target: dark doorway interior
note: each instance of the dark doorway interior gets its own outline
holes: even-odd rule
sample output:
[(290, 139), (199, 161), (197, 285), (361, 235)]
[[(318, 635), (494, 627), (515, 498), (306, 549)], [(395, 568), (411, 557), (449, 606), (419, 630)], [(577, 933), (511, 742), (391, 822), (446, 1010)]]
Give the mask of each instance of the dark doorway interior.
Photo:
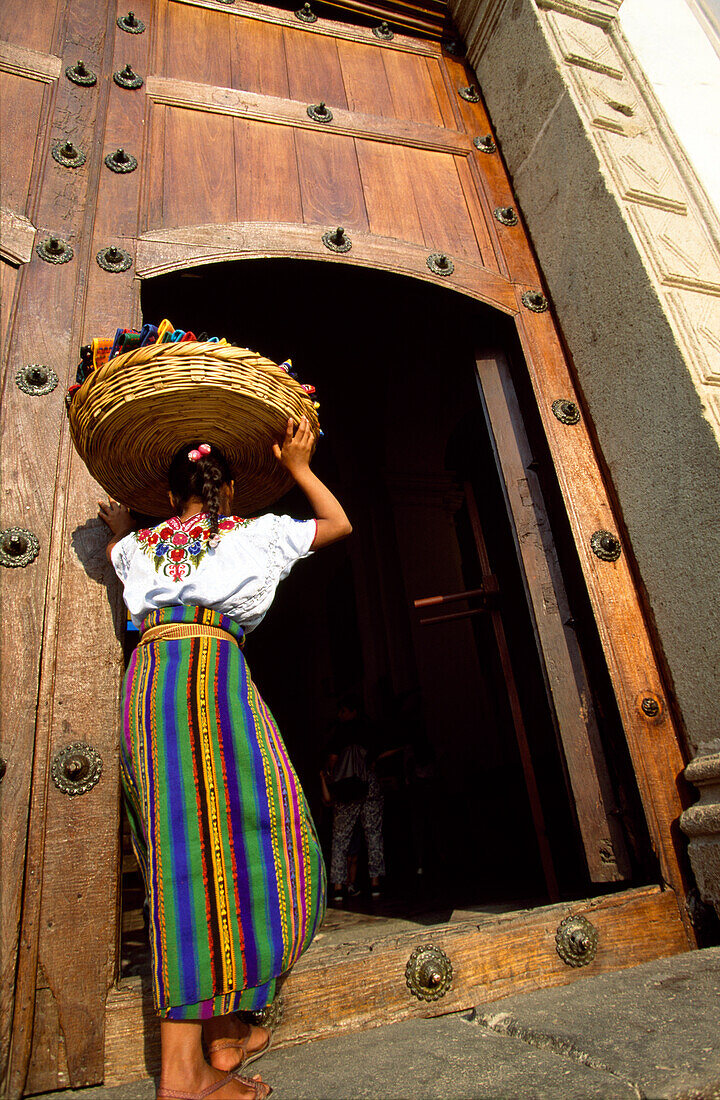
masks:
[[(548, 900), (496, 642), (486, 614), (426, 624), (433, 612), (413, 607), (415, 599), (478, 588), (479, 563), (468, 514), (468, 490), (475, 498), (492, 568), (500, 582), (504, 622), (561, 895), (575, 898), (591, 893), (549, 709), (500, 484), (480, 406), (474, 363), (474, 348), (491, 343), (513, 348), (512, 326), (495, 311), (443, 289), (387, 274), (345, 266), (296, 261), (259, 261), (209, 266), (151, 280), (143, 285), (143, 318), (157, 323), (166, 316), (177, 326), (254, 348), (278, 362), (291, 357), (300, 381), (316, 385), (323, 431), (313, 466), (344, 502), (355, 528), (352, 538), (301, 563), (281, 586), (267, 620), (248, 638), (245, 653), (258, 686), (276, 716), (318, 822), (329, 855), (331, 812), (322, 806), (318, 775), (340, 696), (358, 691), (387, 748), (398, 751), (380, 763), (385, 801), (386, 880), (382, 902), (345, 902), (355, 911), (431, 921), (483, 903), (540, 904)], [(308, 513), (303, 496), (290, 494), (274, 507), (300, 517)]]

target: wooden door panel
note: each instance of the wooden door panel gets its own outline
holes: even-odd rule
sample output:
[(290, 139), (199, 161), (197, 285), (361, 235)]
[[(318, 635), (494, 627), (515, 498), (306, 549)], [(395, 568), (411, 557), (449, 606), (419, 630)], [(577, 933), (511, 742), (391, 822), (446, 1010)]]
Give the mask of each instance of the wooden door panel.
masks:
[(164, 139), (164, 163), (162, 224), (166, 226), (223, 222), (236, 220), (234, 130), (232, 117), (172, 107), (166, 115)]
[(425, 243), (430, 251), (439, 251), (481, 262), (482, 259), (453, 156), (419, 149), (406, 149), (406, 166), (408, 173), (405, 183), (406, 188), (412, 188), (424, 236)]
[(0, 4), (0, 41), (6, 42), (47, 54), (53, 51), (56, 26), (58, 19), (58, 5), (44, 0), (27, 0), (20, 10), (16, 4), (8, 3)]
[(166, 117), (169, 108), (162, 104), (155, 103), (148, 97), (146, 101), (147, 123), (145, 129), (141, 167), (141, 210), (139, 226), (140, 233), (160, 228), (163, 224), (164, 192), (163, 184)]
[(231, 84), (230, 39), (229, 17), (224, 13), (187, 5), (168, 3), (164, 12), (157, 6), (157, 19), (164, 20), (163, 53), (160, 72), (168, 77), (227, 87)]
[(291, 98), (307, 104), (325, 102), (329, 105), (346, 108), (348, 106), (337, 47), (335, 40), (328, 36), (308, 34), (301, 29), (285, 28), (284, 37), (290, 93)]
[(338, 40), (337, 46), (349, 110), (366, 114), (387, 117), (395, 117), (395, 107), (385, 66), (382, 52), (370, 45)]
[[(38, 138), (46, 87), (44, 83), (30, 78), (0, 71), (0, 132), (2, 136), (0, 143), (0, 205), (21, 214), (27, 213), (30, 181)], [(20, 149), (24, 155), (17, 155)]]
[(409, 174), (406, 158), (407, 150), (401, 146), (357, 139), (356, 144), (358, 159), (371, 233), (386, 237), (392, 237), (419, 244), (424, 244), (424, 236), (413, 193), (406, 187)]
[(0, 357), (3, 356), (7, 338), (9, 334), (9, 323), (12, 315), (12, 311), (19, 273), (18, 267), (0, 258)]
[(428, 65), (436, 62), (402, 51), (386, 51), (383, 56), (395, 108), (396, 117), (443, 126), (444, 121), (434, 86), (429, 76)]
[(282, 27), (253, 20), (236, 18), (230, 20), (231, 69), (231, 87), (290, 99), (290, 87), (288, 77), (284, 37)]
[(295, 131), (290, 127), (234, 118), (236, 161), (237, 214), (238, 221), (303, 222), (303, 209), (298, 172), (298, 161), (295, 143)]
[(312, 130), (298, 129), (295, 134), (304, 222), (341, 225), (348, 229), (367, 230), (368, 221), (354, 140)]

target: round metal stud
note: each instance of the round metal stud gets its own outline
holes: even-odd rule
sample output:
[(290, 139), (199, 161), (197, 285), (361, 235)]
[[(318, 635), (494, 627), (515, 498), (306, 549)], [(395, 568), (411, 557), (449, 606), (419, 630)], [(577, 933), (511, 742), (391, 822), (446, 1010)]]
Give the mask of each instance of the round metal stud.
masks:
[(75, 66), (66, 67), (65, 72), (68, 79), (75, 84), (81, 86), (91, 86), (96, 84), (97, 80), (96, 74), (88, 69), (83, 60), (78, 60)]
[(105, 165), (112, 171), (116, 173), (128, 173), (134, 171), (137, 167), (138, 162), (136, 158), (130, 154), (126, 153), (124, 149), (118, 148), (115, 152), (105, 156), (104, 161)]
[(544, 295), (538, 291), (527, 291), (522, 294), (521, 299), (524, 306), (533, 312), (540, 313), (547, 311), (549, 304)]
[(572, 425), (577, 424), (580, 420), (580, 411), (577, 405), (573, 402), (567, 399), (557, 399), (552, 404), (552, 411), (556, 418), (562, 423), (566, 425)]
[(463, 57), (465, 52), (463, 43), (456, 39), (443, 42), (442, 46), (446, 53), (454, 57)]
[(316, 22), (318, 17), (312, 10), (310, 3), (305, 3), (302, 8), (299, 9), (294, 12), (296, 18), (306, 23), (312, 23)]
[(228, 6), (229, 6), (235, 3), (235, 0), (217, 0), (217, 2), (224, 4)]
[(322, 100), (319, 104), (312, 104), (307, 107), (307, 113), (309, 117), (315, 121), (323, 123), (327, 123), (331, 122), (333, 118), (333, 113)]
[(36, 252), (41, 258), (47, 262), (55, 264), (63, 264), (70, 261), (73, 257), (74, 253), (72, 248), (67, 241), (57, 237), (50, 237), (39, 243), (36, 247)]
[(86, 160), (86, 155), (75, 148), (72, 142), (70, 140), (57, 142), (51, 149), (52, 155), (56, 162), (65, 167), (73, 168), (77, 168), (83, 165)]
[(136, 17), (134, 11), (129, 11), (127, 15), (119, 17), (116, 22), (118, 27), (125, 32), (135, 34), (140, 34), (144, 32), (146, 28), (144, 22)]
[(450, 276), (454, 271), (454, 266), (453, 261), (445, 254), (436, 252), (431, 254), (426, 258), (426, 263), (429, 269), (435, 274), (442, 276)]
[(51, 772), (53, 781), (58, 789), (71, 796), (81, 795), (91, 790), (98, 782), (102, 774), (103, 762), (99, 753), (87, 743), (79, 741), (67, 745), (56, 754), (53, 760)]
[(123, 272), (127, 270), (131, 267), (133, 260), (131, 254), (115, 246), (110, 246), (99, 251), (96, 256), (96, 260), (99, 266), (104, 270), (113, 273)]
[(579, 914), (565, 917), (557, 929), (555, 938), (557, 954), (568, 965), (575, 968), (587, 965), (595, 958), (598, 944), (598, 931), (584, 915)]
[(518, 217), (513, 207), (498, 207), (493, 210), (495, 219), (503, 225), (508, 227), (518, 225)]
[(28, 364), (17, 371), (15, 379), (18, 389), (31, 396), (43, 396), (53, 391), (58, 383), (58, 377), (52, 369), (42, 364)]
[(442, 949), (431, 944), (425, 944), (415, 949), (410, 956), (405, 971), (407, 985), (411, 993), (420, 1000), (430, 1001), (439, 999), (446, 994), (451, 985), (453, 974), (453, 969), (450, 959)]
[(645, 716), (649, 718), (656, 718), (660, 716), (662, 708), (660, 700), (654, 696), (648, 695), (641, 699), (641, 709)]
[(25, 567), (37, 558), (40, 547), (37, 537), (29, 530), (18, 527), (12, 527), (0, 532), (0, 565), (9, 568)]
[(114, 72), (113, 77), (114, 82), (120, 87), (128, 89), (135, 89), (140, 88), (143, 84), (143, 79), (133, 71), (131, 65), (128, 63), (125, 68)]
[(386, 21), (382, 21), (379, 25), (372, 28), (372, 32), (375, 37), (379, 39), (389, 41), (394, 38), (394, 33)]
[(458, 89), (459, 96), (464, 100), (470, 103), (478, 103), (480, 100), (480, 94), (478, 88), (473, 85), (467, 87)]
[(350, 238), (346, 235), (343, 227), (339, 227), (334, 231), (326, 231), (322, 236), (322, 240), (325, 246), (330, 250), (339, 253), (347, 253), (352, 247), (352, 243)]
[(598, 558), (607, 562), (614, 562), (620, 557), (621, 551), (621, 545), (617, 536), (610, 532), (601, 529), (594, 532), (590, 540), (591, 548)]
[(475, 137), (473, 140), (473, 145), (480, 151), (489, 154), (495, 153), (497, 150), (497, 146), (489, 133), (488, 135)]

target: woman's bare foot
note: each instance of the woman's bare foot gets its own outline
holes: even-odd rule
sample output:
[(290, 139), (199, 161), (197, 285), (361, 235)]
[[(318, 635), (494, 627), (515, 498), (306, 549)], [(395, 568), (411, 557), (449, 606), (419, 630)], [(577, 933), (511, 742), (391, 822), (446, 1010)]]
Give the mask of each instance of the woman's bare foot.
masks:
[(193, 1075), (191, 1080), (179, 1074), (173, 1074), (166, 1077), (161, 1076), (157, 1094), (158, 1100), (177, 1094), (184, 1096), (191, 1096), (200, 1094), (209, 1087), (225, 1080), (224, 1085), (211, 1093), (212, 1100), (264, 1100), (271, 1092), (270, 1086), (263, 1082), (258, 1074), (252, 1080), (252, 1085), (247, 1077), (244, 1081), (235, 1076), (228, 1077), (227, 1071), (219, 1071), (205, 1063), (205, 1069)]
[(240, 1067), (245, 1063), (256, 1058), (268, 1048), (271, 1036), (270, 1029), (250, 1024), (234, 1014), (214, 1018), (204, 1021), (203, 1030), (210, 1064), (217, 1069), (227, 1071)]

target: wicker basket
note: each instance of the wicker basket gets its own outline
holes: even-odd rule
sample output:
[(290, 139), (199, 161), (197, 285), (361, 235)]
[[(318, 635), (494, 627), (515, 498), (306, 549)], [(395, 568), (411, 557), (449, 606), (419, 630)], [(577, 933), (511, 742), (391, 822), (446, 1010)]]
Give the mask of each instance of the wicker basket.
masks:
[(274, 502), (292, 486), (292, 478), (272, 454), (272, 444), (284, 437), (288, 418), (307, 417), (317, 440), (319, 425), (313, 402), (301, 385), (271, 361), (252, 351), (223, 344), (191, 342), (154, 344), (117, 356), (91, 374), (76, 393), (69, 407), (70, 432), (76, 447), (92, 475), (114, 499), (140, 512), (159, 517), (169, 514), (167, 471), (178, 448), (188, 442), (207, 442), (221, 450), (230, 464), (235, 481), (234, 514), (247, 515)]

